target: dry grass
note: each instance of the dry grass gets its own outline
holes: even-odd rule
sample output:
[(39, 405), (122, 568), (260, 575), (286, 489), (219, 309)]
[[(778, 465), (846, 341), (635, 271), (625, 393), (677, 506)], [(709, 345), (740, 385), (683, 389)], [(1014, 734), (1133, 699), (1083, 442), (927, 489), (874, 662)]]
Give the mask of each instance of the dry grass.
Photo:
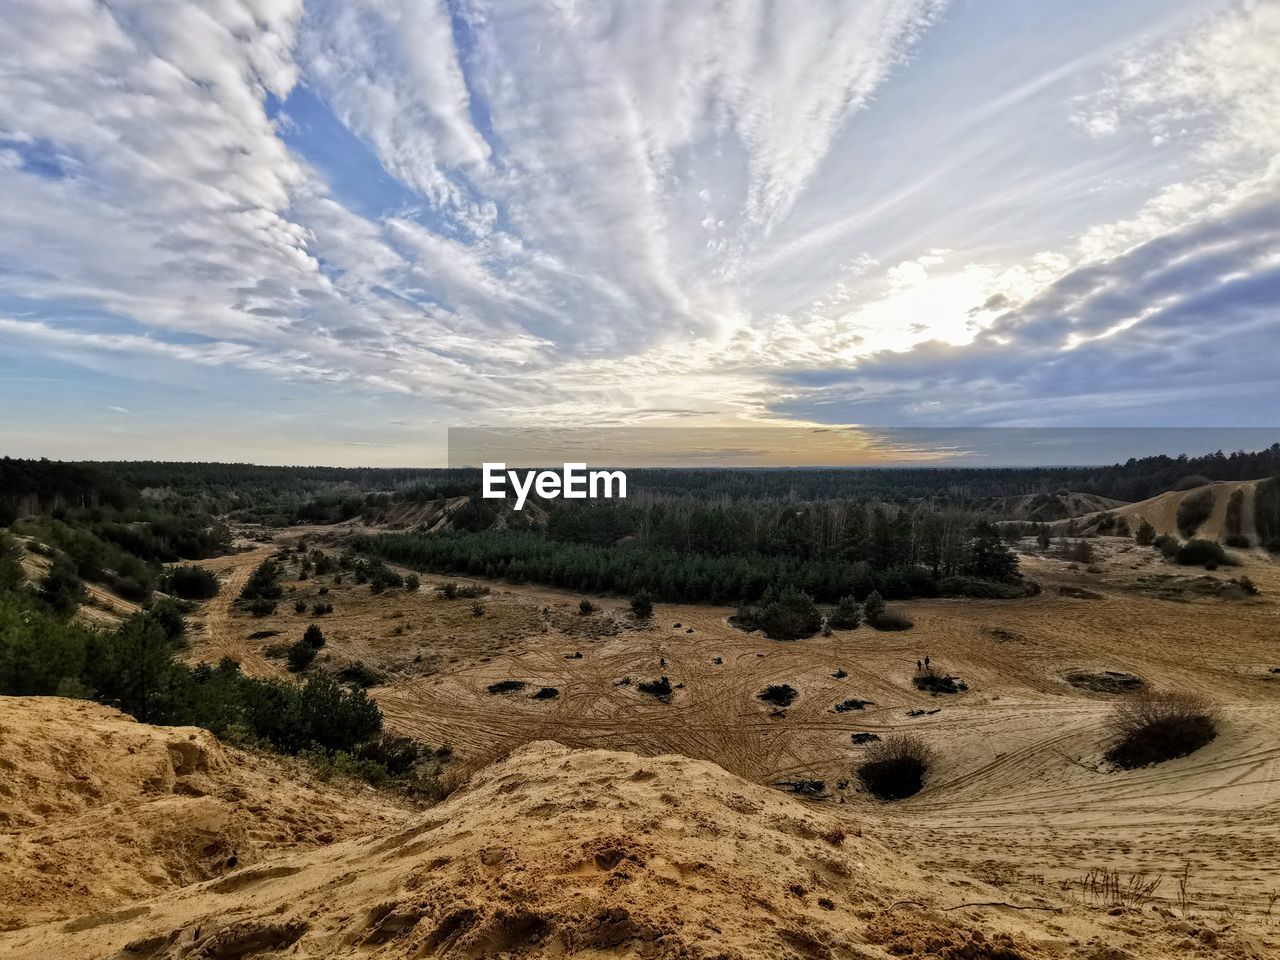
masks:
[(921, 737), (910, 734), (893, 734), (869, 747), (864, 761), (858, 769), (858, 778), (868, 791), (881, 800), (899, 800), (913, 795), (922, 789), (927, 772), (934, 759), (934, 752)]
[(1196, 693), (1177, 691), (1141, 691), (1117, 703), (1107, 722), (1107, 729), (1110, 736), (1106, 759), (1128, 770), (1188, 755), (1213, 740), (1217, 732), (1217, 720), (1215, 708), (1206, 698)]

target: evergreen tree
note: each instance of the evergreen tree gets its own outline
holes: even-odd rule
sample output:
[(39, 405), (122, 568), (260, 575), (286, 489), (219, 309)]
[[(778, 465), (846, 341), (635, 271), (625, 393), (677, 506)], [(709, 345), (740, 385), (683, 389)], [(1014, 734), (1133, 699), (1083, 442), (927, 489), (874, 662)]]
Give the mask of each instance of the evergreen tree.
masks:
[(831, 627), (837, 629), (853, 629), (858, 627), (861, 622), (863, 613), (861, 605), (857, 603), (854, 597), (846, 596), (841, 599), (832, 613), (828, 621)]

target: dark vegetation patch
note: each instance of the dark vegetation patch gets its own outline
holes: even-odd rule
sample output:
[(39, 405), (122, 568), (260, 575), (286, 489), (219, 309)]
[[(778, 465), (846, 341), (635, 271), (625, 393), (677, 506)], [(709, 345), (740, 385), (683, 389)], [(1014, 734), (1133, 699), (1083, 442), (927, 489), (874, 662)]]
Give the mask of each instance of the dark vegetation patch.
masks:
[(1214, 569), (1220, 566), (1228, 566), (1237, 565), (1235, 561), (1228, 556), (1221, 545), (1214, 541), (1202, 539), (1193, 539), (1178, 547), (1173, 558), (1180, 565), (1203, 566), (1207, 569)]
[(775, 706), (785, 708), (798, 699), (799, 693), (795, 688), (788, 684), (775, 684), (767, 687), (757, 695), (758, 699)]
[(741, 605), (731, 623), (745, 630), (762, 630), (768, 638), (779, 640), (794, 640), (812, 636), (822, 627), (822, 617), (810, 595), (791, 587), (769, 589), (757, 604)]
[(847, 699), (842, 701), (834, 706), (834, 711), (840, 713), (863, 710), (867, 705), (874, 705), (872, 701), (856, 699)]
[(1123, 694), (1137, 692), (1145, 687), (1145, 681), (1139, 677), (1118, 671), (1092, 671), (1076, 670), (1065, 674), (1064, 679), (1074, 687), (1091, 692), (1106, 694)]
[(903, 799), (917, 793), (922, 789), (933, 758), (933, 752), (922, 739), (910, 734), (892, 734), (884, 739), (871, 744), (857, 772), (858, 778), (867, 791), (879, 799), (889, 801)]
[(160, 579), (160, 588), (182, 599), (191, 600), (200, 600), (209, 599), (217, 595), (221, 586), (216, 576), (204, 568), (192, 565), (183, 565), (171, 569)]
[(1244, 493), (1243, 489), (1236, 489), (1229, 498), (1224, 519), (1223, 540), (1226, 546), (1237, 548), (1247, 548), (1251, 545), (1248, 537), (1244, 535), (1244, 522), (1243, 511)]
[(851, 734), (851, 742), (857, 745), (879, 742), (881, 738), (879, 734), (868, 732), (859, 732)]
[(658, 680), (644, 681), (637, 684), (637, 689), (663, 702), (669, 702), (671, 698), (673, 689), (668, 676), (662, 676)]
[(931, 666), (927, 666), (913, 675), (913, 684), (917, 689), (934, 694), (953, 694), (968, 690), (967, 685), (957, 677), (942, 673)]
[(1104, 758), (1124, 769), (1132, 769), (1189, 755), (1212, 741), (1217, 735), (1217, 714), (1207, 699), (1195, 693), (1172, 691), (1146, 691), (1135, 694), (1116, 704), (1106, 726), (1111, 738)]
[(527, 685), (525, 681), (512, 679), (508, 679), (488, 685), (487, 689), (488, 693), (496, 695), (516, 692), (524, 689)]
[(799, 779), (801, 780), (784, 780), (775, 782), (775, 786), (799, 795), (812, 798), (823, 797), (826, 793), (826, 783), (822, 780)]
[(552, 687), (542, 687), (530, 697), (534, 700), (550, 700), (558, 698), (559, 694), (559, 689)]
[(1100, 600), (1104, 599), (1104, 595), (1100, 593), (1082, 588), (1073, 586), (1060, 586), (1057, 593), (1061, 596), (1078, 599), (1091, 600)]
[(281, 631), (277, 630), (261, 630), (253, 632), (249, 635), (249, 639), (254, 640), (268, 639), (268, 638), (280, 635)]
[(987, 599), (1017, 599), (1033, 595), (1039, 592), (1039, 585), (1031, 580), (1022, 578), (1011, 582), (1000, 582), (975, 577), (959, 575), (942, 579), (939, 583), (941, 595), (945, 597)]
[(1212, 514), (1214, 502), (1213, 490), (1207, 487), (1189, 494), (1184, 498), (1177, 511), (1176, 519), (1178, 530), (1183, 536), (1188, 538), (1192, 537), (1203, 523)]
[(1256, 585), (1247, 577), (1224, 579), (1206, 575), (1188, 576), (1169, 574), (1148, 574), (1134, 580), (1134, 589), (1160, 599), (1185, 602), (1197, 599), (1211, 599), (1224, 600), (1241, 599), (1257, 590)]
[(352, 684), (364, 688), (368, 688), (380, 685), (386, 682), (386, 676), (379, 671), (366, 665), (363, 661), (356, 660), (352, 662), (340, 670), (337, 675), (339, 679), (345, 683)]
[(848, 673), (841, 668), (831, 675), (833, 679), (844, 679), (848, 677)]

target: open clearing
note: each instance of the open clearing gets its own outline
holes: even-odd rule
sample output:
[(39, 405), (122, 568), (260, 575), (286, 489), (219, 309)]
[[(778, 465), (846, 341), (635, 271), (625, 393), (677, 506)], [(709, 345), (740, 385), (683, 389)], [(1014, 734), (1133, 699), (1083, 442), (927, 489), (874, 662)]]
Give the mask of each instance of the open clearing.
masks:
[[(916, 623), (908, 632), (883, 633), (867, 628), (781, 643), (730, 627), (728, 608), (658, 604), (651, 620), (637, 624), (623, 600), (594, 598), (599, 610), (583, 617), (575, 593), (495, 582), (478, 618), (469, 600), (447, 600), (433, 587), (456, 578), (424, 576), (422, 591), (372, 594), (368, 587), (323, 577), (291, 582), (277, 613), (257, 620), (231, 607), (235, 587), (273, 547), (208, 562), (233, 587), (209, 605), (194, 657), (238, 656), (255, 672), (284, 672), (281, 663), (261, 656), (266, 644), (296, 639), (314, 618), (329, 639), (321, 657), (335, 667), (359, 659), (387, 679), (373, 691), (392, 729), (454, 748), (463, 765), (475, 769), (531, 741), (704, 759), (760, 784), (820, 779), (826, 810), (853, 817), (876, 807), (880, 836), (935, 865), (1029, 891), (1075, 883), (1094, 866), (1163, 876), (1157, 897), (1176, 898), (1175, 872), (1189, 870), (1190, 895), (1205, 907), (1261, 918), (1280, 882), (1280, 672), (1280, 564), (1253, 552), (1243, 565), (1203, 574), (1225, 582), (1246, 572), (1261, 587), (1261, 596), (1227, 601), (1194, 594), (1158, 599), (1138, 589), (1143, 576), (1203, 572), (1173, 567), (1127, 540), (1100, 538), (1096, 563), (1088, 569), (1047, 556), (1023, 555), (1023, 569), (1045, 586), (1040, 596), (1015, 601), (923, 600), (892, 604)], [(1067, 677), (1077, 672), (1131, 674), (1153, 688), (1196, 689), (1222, 705), (1224, 721), (1219, 739), (1192, 756), (1143, 770), (1116, 773), (1102, 765), (1101, 726), (1113, 697), (1073, 686)], [(858, 789), (853, 771), (863, 751), (852, 734), (916, 732), (941, 756), (920, 795), (893, 805), (877, 804)], [(932, 696), (913, 687), (914, 663), (925, 656), (969, 685), (961, 695)], [(294, 596), (314, 599), (323, 584), (335, 612), (320, 618), (292, 612)], [(757, 698), (765, 686), (794, 685), (800, 697), (781, 711)], [(674, 686), (669, 704), (640, 692), (638, 683), (666, 676)], [(322, 527), (286, 533), (328, 548)], [(520, 691), (493, 695), (488, 688), (509, 679), (526, 683)], [(851, 698), (870, 701), (862, 710), (837, 712), (834, 706)], [(558, 689), (555, 699), (532, 696), (544, 686)], [(271, 639), (249, 640), (260, 631), (280, 631)]]

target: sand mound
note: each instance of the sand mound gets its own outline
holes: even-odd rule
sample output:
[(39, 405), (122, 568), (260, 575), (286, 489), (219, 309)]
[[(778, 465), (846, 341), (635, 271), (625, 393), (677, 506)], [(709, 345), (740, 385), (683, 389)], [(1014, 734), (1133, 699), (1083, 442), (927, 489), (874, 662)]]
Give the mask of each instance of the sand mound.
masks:
[[(1255, 504), (1260, 480), (1244, 481), (1219, 481), (1186, 490), (1169, 491), (1146, 500), (1101, 511), (1084, 512), (1049, 525), (1054, 536), (1115, 533), (1114, 520), (1124, 520), (1130, 535), (1145, 521), (1150, 522), (1158, 535), (1169, 535), (1185, 539), (1191, 536), (1237, 545), (1259, 545)], [(1189, 501), (1199, 501), (1200, 507), (1193, 515), (1204, 518), (1193, 524), (1194, 529), (1179, 529), (1179, 510)]]
[[(916, 906), (894, 902), (920, 896), (924, 876), (879, 842), (856, 835), (850, 826), (789, 797), (742, 781), (710, 763), (671, 756), (651, 758), (605, 751), (577, 751), (539, 741), (482, 770), (468, 787), (403, 827), (250, 868), (118, 912), (0, 935), (0, 953), (17, 957), (243, 957), (290, 947), (306, 956), (459, 957), (530, 955), (828, 958), (886, 955), (876, 946), (910, 939), (925, 917)], [(929, 935), (936, 947), (964, 948), (994, 940), (1014, 951), (1000, 956), (1042, 957), (1021, 932), (985, 930), (977, 918), (955, 915), (945, 924), (935, 915)], [(950, 898), (962, 895), (937, 882), (932, 888)]]
[(115, 908), (122, 903), (223, 874), (277, 851), (327, 844), (405, 819), (406, 812), (372, 793), (307, 783), (304, 770), (222, 747), (207, 731), (185, 727), (163, 728), (140, 724), (115, 710), (88, 702), (47, 698), (0, 698), (0, 930)]

